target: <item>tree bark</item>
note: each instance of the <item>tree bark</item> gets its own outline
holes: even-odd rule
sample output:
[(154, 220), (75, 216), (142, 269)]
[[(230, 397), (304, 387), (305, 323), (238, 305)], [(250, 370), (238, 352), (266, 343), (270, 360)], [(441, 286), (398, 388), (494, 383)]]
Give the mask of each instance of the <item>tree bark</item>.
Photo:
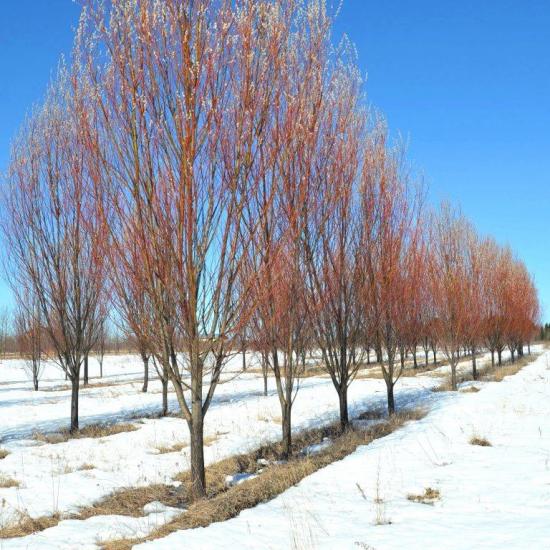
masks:
[(502, 366), (502, 350), (500, 349), (497, 350), (498, 360), (498, 365), (501, 366)]
[(86, 387), (89, 383), (88, 361), (88, 355), (86, 354), (84, 358), (84, 384)]
[(343, 432), (347, 428), (349, 424), (348, 401), (347, 396), (347, 384), (342, 384), (338, 391), (339, 400), (340, 422), (340, 427)]
[(70, 433), (74, 433), (78, 431), (79, 427), (79, 385), (80, 381), (79, 376), (73, 376), (71, 382), (72, 387), (71, 390), (71, 416)]
[(416, 346), (414, 346), (413, 349), (413, 355), (414, 369), (416, 369), (418, 368), (417, 357), (417, 353)]
[(476, 357), (475, 350), (472, 350), (472, 374), (473, 380), (477, 380), (477, 370)]
[(386, 382), (387, 390), (387, 394), (388, 414), (392, 416), (395, 412), (394, 386), (394, 382)]
[(491, 350), (491, 364), (493, 368), (495, 365), (495, 351), (493, 350)]
[(282, 431), (283, 455), (284, 459), (288, 459), (291, 453), (292, 438), (291, 429), (291, 417), (292, 401), (286, 402), (283, 408)]
[(202, 408), (202, 403), (199, 399), (194, 399), (192, 405), (192, 420), (189, 427), (191, 439), (191, 490), (194, 501), (205, 497), (206, 493), (206, 485), (204, 465), (203, 419)]
[(167, 416), (168, 412), (168, 378), (163, 378), (162, 380), (161, 378), (162, 388), (162, 410), (161, 414), (163, 418), (164, 417)]
[(451, 386), (453, 391), (457, 391), (457, 380), (456, 369), (457, 361), (453, 359), (451, 361)]
[(144, 393), (148, 392), (149, 371), (149, 358), (146, 354), (142, 354), (142, 358), (144, 369), (144, 375), (142, 391)]

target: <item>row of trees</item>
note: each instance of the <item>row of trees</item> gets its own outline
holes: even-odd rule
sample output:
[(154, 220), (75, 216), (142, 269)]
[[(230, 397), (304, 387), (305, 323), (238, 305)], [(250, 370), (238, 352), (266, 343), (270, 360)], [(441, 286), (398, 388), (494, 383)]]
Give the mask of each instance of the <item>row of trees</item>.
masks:
[(55, 358), (73, 384), (71, 430), (78, 430), (78, 397), (81, 369), (101, 334), (109, 311), (135, 338), (144, 362), (144, 391), (151, 357), (162, 383), (166, 411), (168, 383), (172, 385), (190, 433), (192, 485), (196, 497), (204, 496), (203, 422), (228, 359), (239, 350), (255, 350), (275, 379), (282, 412), (283, 443), (288, 454), (291, 448), (291, 414), (307, 352), (314, 350), (337, 391), (342, 429), (349, 425), (347, 390), (373, 349), (382, 365), (390, 414), (395, 410), (394, 386), (404, 370), (406, 353), (412, 352), (415, 364), (417, 348), (443, 350), (451, 365), (455, 389), (458, 352), (466, 347), (473, 355), (485, 345), (500, 357), (505, 345), (515, 352), (531, 339), (538, 314), (536, 291), (523, 264), (491, 241), (480, 239), (461, 216), (446, 206), (435, 216), (425, 207), (422, 185), (408, 169), (402, 145), (390, 142), (384, 121), (365, 107), (362, 83), (351, 46), (344, 40), (335, 48), (330, 39), (332, 20), (322, 0), (193, 0), (112, 0), (107, 7), (91, 2), (84, 9), (70, 66), (62, 65), (43, 102), (27, 120), (13, 147), (2, 225), (6, 239), (11, 282), (21, 309), (40, 323), (55, 351)]

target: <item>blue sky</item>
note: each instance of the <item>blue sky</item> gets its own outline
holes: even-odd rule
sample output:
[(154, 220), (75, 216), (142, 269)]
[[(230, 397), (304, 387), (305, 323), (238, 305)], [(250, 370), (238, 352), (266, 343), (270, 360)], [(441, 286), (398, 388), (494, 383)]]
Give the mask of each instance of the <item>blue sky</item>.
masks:
[[(550, 320), (550, 252), (545, 241), (550, 221), (550, 2), (546, 0), (391, 0), (344, 0), (335, 31), (335, 38), (346, 32), (357, 46), (360, 66), (368, 77), (366, 89), (370, 101), (385, 113), (392, 129), (401, 131), (410, 141), (409, 157), (424, 174), (430, 189), (430, 200), (435, 203), (445, 198), (459, 205), (481, 232), (493, 234), (501, 243), (509, 243), (525, 261), (535, 277), (545, 309), (545, 318)], [(3, 0), (0, 22), (0, 170), (5, 168), (11, 138), (31, 104), (39, 99), (62, 52), (69, 52), (72, 40), (72, 31), (78, 20), (79, 6), (70, 0)], [(0, 282), (0, 306), (11, 302), (6, 285)]]

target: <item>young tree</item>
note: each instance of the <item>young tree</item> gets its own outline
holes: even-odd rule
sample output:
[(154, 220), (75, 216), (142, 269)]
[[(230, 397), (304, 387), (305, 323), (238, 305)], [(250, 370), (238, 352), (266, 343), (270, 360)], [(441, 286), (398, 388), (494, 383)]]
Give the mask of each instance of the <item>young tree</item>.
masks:
[[(184, 3), (174, 0), (132, 2), (113, 0), (108, 13), (91, 5), (86, 23), (92, 30), (83, 52), (97, 43), (96, 59), (88, 59), (89, 79), (95, 84), (93, 124), (88, 127), (90, 149), (106, 177), (98, 173), (96, 195), (100, 197), (99, 218), (108, 223), (112, 235), (111, 244), (125, 274), (132, 273), (151, 306), (152, 320), (146, 325), (148, 349), (167, 373), (190, 431), (192, 491), (195, 497), (205, 496), (203, 440), (204, 419), (229, 356), (234, 352), (236, 339), (252, 314), (251, 285), (241, 277), (247, 243), (257, 229), (257, 220), (247, 220), (245, 206), (258, 190), (258, 153), (273, 104), (269, 76), (279, 57), (279, 45), (295, 10), (294, 2), (257, 3), (250, 0), (222, 0), (214, 5), (208, 0)], [(136, 264), (121, 247), (120, 235), (131, 234), (140, 249), (140, 259)], [(104, 65), (96, 61), (105, 56)]]
[(22, 293), (20, 291), (17, 295), (18, 306), (15, 321), (15, 333), (17, 346), (25, 362), (25, 368), (32, 380), (34, 390), (38, 392), (39, 386), (39, 382), (43, 368), (42, 358), (43, 350), (43, 345), (41, 316), (39, 304), (30, 293), (26, 292)]
[(466, 336), (468, 320), (468, 310), (471, 306), (468, 300), (468, 279), (466, 238), (470, 229), (464, 217), (456, 212), (448, 205), (444, 204), (433, 220), (431, 241), (433, 252), (430, 274), (430, 285), (434, 299), (434, 309), (436, 320), (437, 339), (451, 367), (451, 382), (453, 390), (457, 390), (457, 380), (456, 369), (459, 359), (459, 351), (466, 341)]
[(361, 194), (362, 206), (361, 220), (364, 226), (364, 270), (367, 276), (363, 298), (365, 306), (372, 309), (371, 319), (376, 343), (385, 349), (387, 357), (381, 366), (387, 389), (388, 412), (395, 413), (394, 388), (403, 371), (404, 364), (396, 365), (397, 348), (404, 349), (410, 339), (407, 329), (406, 316), (409, 301), (413, 303), (419, 282), (417, 250), (421, 245), (421, 228), (418, 222), (418, 212), (420, 205), (420, 195), (409, 183), (403, 160), (403, 151), (399, 146), (388, 148), (386, 128), (380, 123), (373, 133), (368, 146), (362, 180)]
[(93, 336), (100, 321), (104, 276), (103, 261), (97, 245), (103, 239), (102, 228), (94, 216), (90, 190), (90, 176), (83, 153), (82, 138), (76, 119), (82, 106), (80, 97), (73, 93), (69, 73), (62, 67), (56, 80), (49, 89), (45, 102), (30, 117), (14, 145), (9, 168), (7, 196), (4, 205), (7, 213), (3, 228), (10, 251), (9, 264), (10, 280), (16, 289), (27, 288), (37, 302), (44, 329), (53, 347), (55, 360), (72, 382), (70, 431), (78, 431), (78, 401), (81, 365), (93, 345)]
[(305, 245), (305, 264), (307, 275), (307, 314), (311, 318), (313, 345), (320, 350), (324, 368), (330, 376), (338, 397), (341, 430), (349, 425), (348, 390), (363, 362), (365, 323), (360, 297), (363, 275), (360, 265), (362, 227), (359, 222), (358, 183), (362, 160), (362, 141), (366, 133), (367, 113), (361, 108), (362, 84), (359, 72), (349, 53), (350, 45), (343, 42), (335, 58), (330, 60), (324, 101), (320, 105), (320, 124), (317, 151), (311, 175), (310, 206), (303, 214), (307, 222), (304, 233)]

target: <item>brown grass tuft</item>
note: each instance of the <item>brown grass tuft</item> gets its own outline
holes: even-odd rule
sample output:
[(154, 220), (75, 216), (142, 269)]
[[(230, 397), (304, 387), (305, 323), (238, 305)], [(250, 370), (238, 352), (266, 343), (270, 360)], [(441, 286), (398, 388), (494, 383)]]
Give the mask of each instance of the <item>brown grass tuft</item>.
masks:
[(0, 448), (0, 460), (4, 459), (5, 458), (10, 454), (7, 450)]
[(68, 430), (52, 433), (40, 433), (38, 432), (33, 435), (33, 439), (49, 444), (56, 444), (66, 442), (72, 439), (93, 438), (99, 438), (119, 434), (119, 433), (136, 431), (138, 429), (135, 425), (127, 423), (119, 424), (95, 424), (86, 426), (73, 434)]
[(485, 438), (483, 437), (474, 436), (470, 439), (469, 443), (472, 445), (476, 445), (479, 446), (488, 447), (492, 446), (490, 442)]
[(27, 536), (54, 526), (58, 524), (61, 518), (59, 514), (55, 514), (51, 516), (45, 516), (37, 518), (32, 518), (27, 514), (23, 514), (19, 522), (14, 525), (0, 529), (0, 539), (4, 539)]
[(0, 474), (0, 488), (9, 488), (18, 487), (20, 486), (20, 482), (3, 474)]
[(407, 499), (410, 501), (424, 504), (428, 504), (433, 505), (435, 501), (439, 500), (441, 496), (439, 490), (429, 487), (424, 490), (424, 493), (419, 495), (411, 494), (407, 495)]
[(81, 520), (100, 515), (122, 515), (134, 517), (139, 517), (143, 516), (143, 507), (150, 502), (159, 501), (168, 506), (175, 507), (182, 507), (183, 504), (180, 492), (176, 487), (158, 484), (142, 487), (121, 489), (115, 492), (106, 498), (90, 506), (80, 510), (76, 518)]
[(470, 386), (466, 388), (459, 390), (463, 393), (476, 393), (480, 391), (480, 388), (475, 386)]
[(170, 446), (165, 446), (157, 447), (159, 454), (165, 454), (181, 452), (184, 448), (188, 447), (188, 443), (176, 443)]

